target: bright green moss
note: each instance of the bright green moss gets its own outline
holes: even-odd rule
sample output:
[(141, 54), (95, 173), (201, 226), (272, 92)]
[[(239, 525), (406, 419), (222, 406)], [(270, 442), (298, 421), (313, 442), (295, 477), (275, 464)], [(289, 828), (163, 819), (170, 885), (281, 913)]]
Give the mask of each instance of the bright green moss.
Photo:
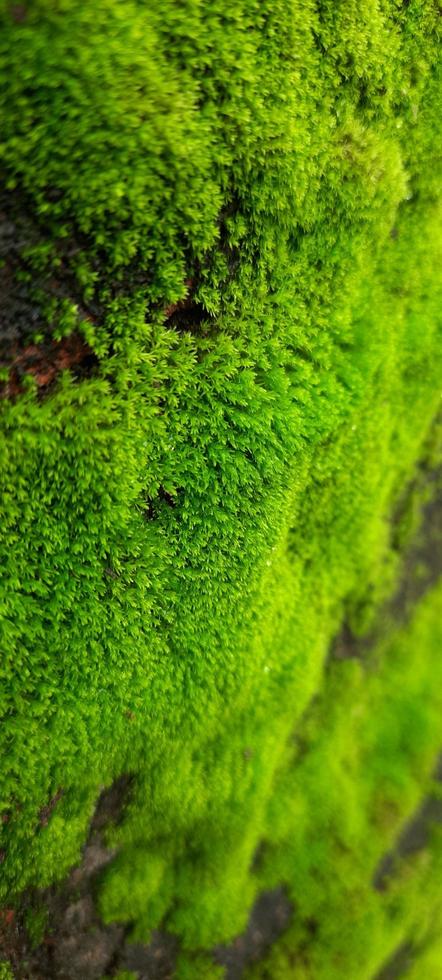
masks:
[[(288, 942), (309, 952), (293, 973), (284, 950), (275, 952), (281, 977), (367, 977), (403, 936), (419, 928), (411, 906), (422, 880), (436, 903), (436, 872), (424, 868), (390, 905), (369, 891), (373, 864), (425, 790), (441, 737), (435, 678), (437, 623), (433, 597), (416, 616), (422, 664), (407, 651), (397, 673), (387, 667), (371, 680), (369, 701), (362, 667), (349, 663), (324, 676), (326, 652), (344, 617), (356, 632), (364, 629), (395, 582), (400, 562), (391, 518), (420, 461), (436, 451), (428, 443), (440, 405), (440, 70), (436, 64), (440, 15), (433, 0), (329, 2), (274, 0), (173, 0), (85, 2), (34, 0), (21, 21), (3, 1), (0, 40), (0, 173), (8, 194), (19, 194), (40, 228), (21, 260), (27, 277), (70, 281), (72, 298), (47, 304), (48, 325), (58, 338), (79, 328), (100, 359), (97, 371), (81, 381), (64, 371), (48, 395), (39, 397), (32, 382), (19, 398), (1, 403), (2, 554), (1, 559), (2, 651), (1, 805), (4, 812), (1, 899), (9, 901), (28, 885), (47, 885), (77, 861), (99, 791), (124, 771), (137, 776), (125, 821), (109, 835), (122, 848), (102, 885), (99, 902), (104, 919), (129, 922), (140, 940), (162, 921), (191, 952), (228, 940), (244, 928), (253, 900), (266, 883), (286, 881), (305, 911)], [(311, 720), (314, 748), (293, 790), (290, 739), (314, 694), (327, 708)], [(263, 873), (251, 872), (255, 851), (264, 837), (272, 855)], [(61, 787), (64, 791), (45, 827), (37, 816)], [(305, 924), (314, 915), (322, 922), (316, 947)], [(364, 923), (355, 928), (351, 901), (364, 903)], [(175, 321), (169, 310), (190, 292)]]
[(410, 980), (418, 980), (423, 975), (430, 980), (437, 980), (440, 975), (442, 964), (442, 953), (440, 936), (437, 936), (434, 942), (424, 946), (418, 950), (418, 955), (412, 963), (409, 972), (409, 976)]
[(192, 980), (195, 976), (202, 980), (221, 980), (224, 976), (224, 969), (214, 964), (213, 960), (206, 956), (202, 955), (197, 955), (190, 958), (183, 956), (178, 957), (175, 975), (178, 980)]

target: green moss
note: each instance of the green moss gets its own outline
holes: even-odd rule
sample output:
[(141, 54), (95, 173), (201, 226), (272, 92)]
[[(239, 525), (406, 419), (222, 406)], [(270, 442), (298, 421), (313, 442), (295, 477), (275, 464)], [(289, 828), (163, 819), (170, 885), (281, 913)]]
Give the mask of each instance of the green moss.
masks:
[(41, 907), (31, 908), (28, 909), (25, 917), (26, 931), (32, 947), (36, 947), (42, 942), (48, 923), (48, 914), (47, 909)]
[(213, 960), (206, 956), (202, 955), (192, 956), (190, 959), (182, 955), (178, 957), (175, 974), (177, 980), (192, 980), (197, 977), (201, 980), (221, 980), (224, 976), (224, 969), (214, 964)]
[(125, 971), (120, 971), (114, 976), (114, 980), (136, 980), (137, 976), (137, 974), (133, 973), (134, 972), (123, 970)]
[[(99, 361), (89, 378), (64, 371), (47, 394), (31, 387), (1, 406), (0, 478), (2, 483), (1, 590), (2, 668), (1, 793), (2, 902), (61, 877), (78, 860), (98, 794), (124, 771), (136, 776), (125, 820), (108, 837), (122, 849), (101, 885), (102, 916), (129, 922), (140, 940), (163, 920), (191, 952), (233, 938), (242, 928), (263, 884), (285, 880), (305, 911), (289, 942), (308, 953), (296, 968), (302, 977), (364, 976), (413, 923), (414, 883), (391, 906), (369, 891), (367, 872), (424, 791), (442, 733), (434, 703), (437, 623), (431, 599), (416, 620), (423, 668), (412, 659), (369, 680), (354, 663), (324, 672), (327, 652), (344, 619), (362, 633), (398, 577), (398, 534), (391, 520), (420, 461), (436, 454), (428, 443), (440, 406), (440, 120), (439, 13), (433, 0), (333, 2), (155, 0), (73, 4), (72, 0), (35, 0), (22, 14), (3, 1), (0, 40), (0, 173), (5, 189), (33, 220), (39, 232), (21, 246), (20, 274), (38, 285), (47, 335), (81, 330)], [(302, 766), (289, 743), (315, 693), (325, 710), (308, 721), (315, 748)], [(264, 837), (272, 854), (264, 873), (252, 871), (255, 851)], [(307, 931), (312, 916), (322, 920), (316, 944)], [(430, 869), (414, 879), (437, 892)], [(46, 823), (38, 814), (63, 789)], [(69, 294), (54, 302), (54, 282), (63, 281)], [(362, 901), (364, 924), (354, 928), (354, 909)], [(287, 971), (287, 953), (276, 952)]]
[[(266, 845), (260, 868), (262, 885), (285, 881), (297, 908), (293, 924), (263, 966), (251, 971), (250, 977), (333, 979), (344, 976), (373, 977), (400, 946), (430, 948), (432, 938), (439, 936), (442, 911), (440, 888), (442, 839), (439, 831), (424, 850), (396, 859), (380, 891), (372, 887), (383, 856), (393, 848), (399, 832), (420, 804), (423, 794), (432, 792), (432, 774), (440, 745), (441, 689), (436, 655), (441, 643), (440, 610), (442, 591), (440, 586), (425, 598), (410, 628), (382, 642), (365, 666), (357, 661), (336, 661), (327, 674), (322, 692), (298, 730), (298, 742), (276, 780), (267, 816)], [(293, 969), (293, 950), (303, 951), (297, 969)]]

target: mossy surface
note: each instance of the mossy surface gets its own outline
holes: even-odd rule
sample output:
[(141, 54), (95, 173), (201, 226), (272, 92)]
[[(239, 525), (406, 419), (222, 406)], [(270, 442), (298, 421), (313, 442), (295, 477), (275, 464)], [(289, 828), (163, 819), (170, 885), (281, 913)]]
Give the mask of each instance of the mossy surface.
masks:
[[(439, 593), (424, 599), (413, 625), (368, 679), (363, 666), (346, 662), (324, 669), (330, 645), (345, 620), (355, 635), (367, 629), (378, 606), (393, 590), (400, 566), (400, 543), (411, 511), (401, 511), (401, 529), (391, 520), (419, 463), (437, 458), (441, 389), (440, 12), (434, 0), (323, 0), (184, 0), (33, 1), (16, 7), (2, 0), (0, 42), (0, 172), (10, 239), (2, 273), (11, 294), (22, 288), (37, 314), (6, 332), (2, 372), (6, 379), (16, 345), (51, 344), (78, 333), (95, 357), (82, 376), (64, 370), (45, 387), (27, 370), (19, 391), (1, 401), (0, 477), (2, 482), (1, 602), (1, 903), (13, 902), (29, 886), (45, 887), (77, 862), (99, 792), (125, 772), (135, 777), (125, 818), (108, 839), (120, 849), (102, 882), (98, 903), (104, 920), (129, 923), (140, 941), (161, 923), (181, 938), (180, 976), (190, 976), (193, 952), (225, 942), (241, 932), (259, 890), (285, 881), (300, 915), (285, 944), (276, 948), (269, 977), (369, 978), (406, 934), (415, 942), (439, 897), (437, 845), (385, 896), (370, 888), (376, 862), (426, 790), (442, 737), (437, 666)], [(291, 739), (306, 723), (312, 750), (299, 760)], [(198, 976), (220, 976), (220, 967), (205, 961)], [(264, 839), (264, 861), (258, 869), (254, 856)]]
[(265, 964), (245, 975), (255, 978), (339, 978), (348, 976), (372, 979), (401, 946), (426, 958), (442, 928), (441, 861), (441, 826), (430, 832), (428, 846), (395, 857), (385, 874), (378, 874), (385, 853), (394, 848), (399, 830), (414, 814), (424, 794), (440, 794), (440, 786), (434, 778), (434, 762), (440, 747), (441, 696), (437, 653), (441, 643), (440, 614), (441, 586), (428, 594), (408, 629), (381, 643), (365, 664), (353, 659), (334, 663), (328, 671), (321, 693), (300, 726), (292, 754), (292, 766), (283, 767), (268, 812), (268, 841), (261, 857), (260, 872), (266, 884), (286, 879), (296, 905), (293, 922)]

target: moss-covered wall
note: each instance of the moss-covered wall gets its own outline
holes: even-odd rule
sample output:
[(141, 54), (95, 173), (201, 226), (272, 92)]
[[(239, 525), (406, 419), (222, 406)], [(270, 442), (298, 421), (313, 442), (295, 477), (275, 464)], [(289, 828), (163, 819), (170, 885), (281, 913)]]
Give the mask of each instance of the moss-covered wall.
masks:
[(442, 960), (428, 940), (441, 904), (439, 847), (428, 848), (386, 892), (371, 887), (377, 864), (427, 789), (441, 742), (440, 592), (429, 592), (399, 635), (379, 641), (369, 667), (327, 656), (343, 624), (356, 635), (369, 628), (378, 607), (395, 588), (409, 511), (400, 504), (420, 462), (430, 469), (438, 454), (437, 417), (441, 398), (440, 9), (435, 0), (105, 0), (30, 0), (16, 5), (2, 0), (0, 42), (0, 248), (2, 256), (1, 545), (1, 903), (9, 908), (26, 888), (50, 885), (78, 861), (98, 795), (123, 773), (134, 776), (126, 818), (109, 836), (120, 850), (101, 881), (97, 902), (103, 919), (129, 923), (141, 941), (159, 924), (180, 937), (179, 977), (220, 977), (224, 969), (194, 956), (239, 934), (260, 891), (284, 883), (294, 907), (294, 924), (256, 977), (369, 980), (402, 941), (420, 945), (427, 980), (440, 980)]

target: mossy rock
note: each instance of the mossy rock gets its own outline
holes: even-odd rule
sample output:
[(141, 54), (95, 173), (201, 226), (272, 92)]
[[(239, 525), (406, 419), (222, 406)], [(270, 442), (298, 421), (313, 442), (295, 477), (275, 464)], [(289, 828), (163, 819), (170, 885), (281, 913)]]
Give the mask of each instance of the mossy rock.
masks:
[[(1, 631), (1, 907), (20, 907), (36, 889), (50, 888), (79, 863), (99, 796), (129, 775), (125, 810), (91, 831), (116, 859), (100, 865), (93, 891), (104, 922), (127, 924), (133, 941), (146, 942), (157, 927), (179, 938), (182, 976), (199, 962), (210, 977), (220, 973), (210, 951), (244, 931), (255, 901), (264, 890), (285, 886), (297, 919), (256, 975), (324, 980), (372, 976), (404, 941), (435, 968), (427, 922), (440, 916), (439, 845), (432, 841), (384, 893), (371, 887), (377, 864), (428, 791), (440, 743), (440, 595), (431, 578), (408, 613), (382, 633), (379, 611), (398, 586), (406, 527), (425, 501), (440, 454), (441, 333), (440, 12), (434, 0), (209, 0), (105, 0), (101, 3), (46, 0), (17, 4), (0, 2), (0, 282), (5, 299), (0, 321)], [(329, 654), (341, 635), (355, 639), (353, 659)], [(358, 637), (377, 636), (371, 654)]]

